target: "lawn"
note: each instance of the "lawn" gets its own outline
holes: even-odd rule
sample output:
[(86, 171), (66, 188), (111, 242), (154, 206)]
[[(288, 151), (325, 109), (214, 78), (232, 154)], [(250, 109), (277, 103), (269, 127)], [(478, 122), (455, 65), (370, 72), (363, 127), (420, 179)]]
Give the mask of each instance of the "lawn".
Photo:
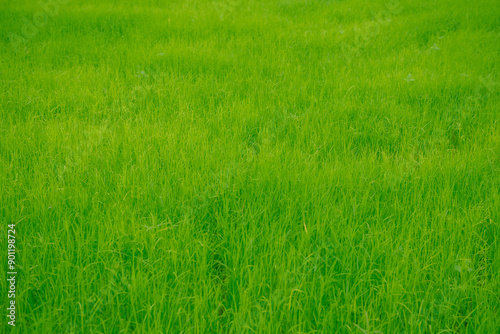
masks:
[[(0, 1), (0, 220), (2, 333), (498, 333), (500, 329), (500, 105), (499, 101), (500, 5), (497, 0), (388, 1), (334, 0), (211, 1), (95, 0)], [(8, 233), (15, 233), (15, 265), (8, 262)], [(8, 306), (15, 301), (15, 326), (9, 325)], [(9, 294), (11, 271), (15, 271), (15, 297)]]

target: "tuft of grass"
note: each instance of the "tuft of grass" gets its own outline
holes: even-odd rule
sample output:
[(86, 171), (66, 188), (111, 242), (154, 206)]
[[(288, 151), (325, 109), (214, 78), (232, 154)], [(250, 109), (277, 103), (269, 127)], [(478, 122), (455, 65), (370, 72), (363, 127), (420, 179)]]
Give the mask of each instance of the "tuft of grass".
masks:
[[(498, 69), (500, 8), (494, 0), (468, 1), (315, 1), (298, 0), (254, 1), (59, 1), (49, 14), (38, 2), (20, 1), (5, 3), (0, 9), (0, 205), (1, 248), (6, 250), (7, 224), (16, 223), (18, 254), (17, 318), (15, 329), (2, 323), (1, 330), (23, 333), (418, 333), (495, 333), (500, 327), (500, 214), (500, 141)], [(7, 304), (7, 280), (0, 280), (2, 306)], [(0, 259), (0, 268), (7, 268), (7, 255)]]

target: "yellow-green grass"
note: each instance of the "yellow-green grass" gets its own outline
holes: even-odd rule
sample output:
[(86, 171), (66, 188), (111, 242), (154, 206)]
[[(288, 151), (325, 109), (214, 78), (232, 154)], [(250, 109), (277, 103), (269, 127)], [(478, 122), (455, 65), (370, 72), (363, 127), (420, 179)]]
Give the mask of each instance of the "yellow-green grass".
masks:
[(385, 1), (208, 1), (64, 1), (45, 10), (37, 1), (2, 1), (0, 9), (0, 173), (1, 271), (7, 273), (7, 224), (16, 223), (17, 264), (16, 327), (7, 326), (7, 280), (1, 279), (2, 321), (0, 332), (37, 333), (418, 333), (496, 333), (500, 327), (500, 114), (498, 76), (500, 7), (497, 1), (401, 1), (387, 5)]

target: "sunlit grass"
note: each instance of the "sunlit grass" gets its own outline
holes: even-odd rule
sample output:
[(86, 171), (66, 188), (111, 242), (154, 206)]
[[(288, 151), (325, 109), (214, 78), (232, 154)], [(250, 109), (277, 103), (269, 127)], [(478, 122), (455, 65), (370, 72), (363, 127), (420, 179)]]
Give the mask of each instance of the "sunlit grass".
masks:
[[(500, 140), (498, 86), (498, 45), (500, 9), (496, 1), (399, 1), (389, 6), (384, 1), (292, 1), (254, 2), (226, 1), (222, 8), (205, 1), (163, 3), (159, 1), (72, 1), (62, 4), (28, 37), (24, 25), (43, 9), (35, 2), (5, 2), (0, 9), (0, 212), (4, 237), (8, 223), (17, 222), (18, 262), (17, 333), (213, 333), (351, 333), (495, 333), (500, 327), (500, 228)], [(1, 257), (2, 268), (6, 268), (6, 255)]]

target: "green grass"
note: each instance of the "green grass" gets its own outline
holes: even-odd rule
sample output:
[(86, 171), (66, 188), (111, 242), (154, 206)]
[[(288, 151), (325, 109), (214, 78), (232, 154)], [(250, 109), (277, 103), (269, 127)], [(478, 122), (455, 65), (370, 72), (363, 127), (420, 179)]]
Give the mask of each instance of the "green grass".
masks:
[(17, 327), (6, 326), (7, 281), (1, 277), (2, 332), (33, 333), (410, 333), (497, 333), (500, 327), (500, 112), (498, 78), (500, 11), (497, 0), (402, 1), (388, 7), (384, 1), (222, 1), (214, 6), (210, 1), (68, 1), (33, 32), (25, 27), (42, 8), (36, 1), (2, 1), (0, 9), (0, 173), (1, 271), (7, 273), (7, 224), (17, 223)]

